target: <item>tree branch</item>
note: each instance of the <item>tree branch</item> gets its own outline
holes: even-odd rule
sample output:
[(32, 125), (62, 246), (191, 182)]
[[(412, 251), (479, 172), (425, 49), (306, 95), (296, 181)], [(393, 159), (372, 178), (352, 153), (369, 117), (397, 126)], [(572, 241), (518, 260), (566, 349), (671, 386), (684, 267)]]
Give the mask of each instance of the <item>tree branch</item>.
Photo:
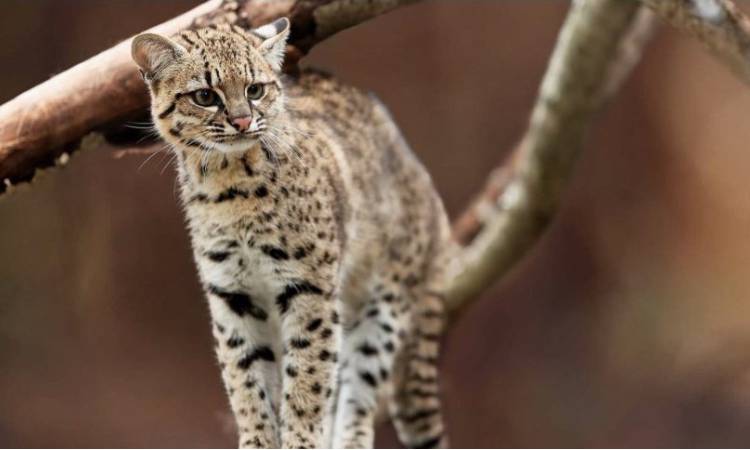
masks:
[[(560, 194), (573, 162), (579, 152), (583, 137), (593, 114), (615, 92), (639, 58), (641, 50), (653, 27), (653, 18), (642, 8), (636, 16), (637, 2), (621, 0), (586, 0), (574, 4), (561, 34), (532, 115), (530, 128), (507, 162), (492, 173), (485, 188), (472, 205), (454, 224), (454, 236), (459, 243), (468, 246), (457, 272), (446, 292), (448, 308), (454, 314), (505, 273), (530, 249), (547, 226), (558, 205)], [(745, 83), (750, 83), (750, 21), (731, 0), (641, 0), (642, 4), (675, 27), (696, 38)], [(608, 55), (613, 45), (619, 41), (618, 58), (608, 64)]]
[[(53, 165), (55, 161), (77, 149), (84, 136), (138, 116), (147, 110), (148, 96), (139, 74), (130, 57), (130, 39), (123, 42), (27, 91), (0, 107), (0, 194), (13, 184), (32, 179), (37, 169)], [(317, 43), (342, 30), (415, 0), (283, 0), (210, 0), (184, 14), (149, 30), (160, 34), (171, 35), (187, 28), (204, 26), (214, 23), (232, 23), (247, 29), (260, 25), (281, 16), (289, 16), (292, 28), (288, 61), (292, 66)]]
[(698, 39), (705, 46), (720, 60), (726, 64), (744, 83), (750, 83), (750, 21), (731, 0), (642, 0), (642, 2), (655, 12), (660, 17), (675, 27)]
[(460, 243), (467, 246), (456, 268), (457, 272), (446, 292), (448, 311), (454, 315), (504, 274), (532, 248), (556, 212), (573, 164), (581, 150), (586, 132), (594, 115), (606, 100), (613, 95), (639, 59), (641, 50), (652, 28), (650, 15), (636, 2), (617, 0), (583, 0), (574, 2), (561, 31), (532, 113), (528, 130), (506, 164), (495, 170), (491, 175), (484, 190), (470, 208), (455, 222), (454, 235)]

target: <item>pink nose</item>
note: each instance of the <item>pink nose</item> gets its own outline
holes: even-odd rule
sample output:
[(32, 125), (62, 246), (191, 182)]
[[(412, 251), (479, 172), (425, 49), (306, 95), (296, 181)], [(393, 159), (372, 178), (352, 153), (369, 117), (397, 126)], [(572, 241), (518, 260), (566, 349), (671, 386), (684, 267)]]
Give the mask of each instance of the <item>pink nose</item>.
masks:
[(248, 130), (252, 122), (252, 116), (246, 116), (244, 117), (240, 117), (231, 119), (231, 124), (237, 129), (242, 132), (244, 132)]

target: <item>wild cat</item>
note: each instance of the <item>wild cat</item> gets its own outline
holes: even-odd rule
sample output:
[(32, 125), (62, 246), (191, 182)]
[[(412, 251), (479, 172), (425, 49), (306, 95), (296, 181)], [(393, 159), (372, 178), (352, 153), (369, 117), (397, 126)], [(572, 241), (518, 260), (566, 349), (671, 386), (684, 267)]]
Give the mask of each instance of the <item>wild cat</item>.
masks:
[(155, 128), (177, 154), (179, 185), (198, 272), (208, 300), (219, 363), (243, 447), (372, 447), (377, 414), (388, 409), (402, 442), (409, 447), (446, 446), (439, 398), (437, 360), (444, 311), (440, 293), (451, 249), (450, 230), (444, 207), (426, 171), (410, 150), (386, 109), (372, 96), (311, 70), (290, 78), (281, 73), (290, 23), (286, 18), (250, 31), (227, 25), (185, 31), (171, 39), (153, 34), (141, 34), (132, 41), (132, 54), (150, 90)]

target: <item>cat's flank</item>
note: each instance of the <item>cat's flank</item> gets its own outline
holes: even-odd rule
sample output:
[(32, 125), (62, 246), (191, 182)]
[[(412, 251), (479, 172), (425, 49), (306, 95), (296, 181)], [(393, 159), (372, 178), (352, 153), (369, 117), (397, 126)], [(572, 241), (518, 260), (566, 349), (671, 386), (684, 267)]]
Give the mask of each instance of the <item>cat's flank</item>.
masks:
[(133, 40), (132, 53), (151, 91), (153, 120), (159, 133), (177, 154), (180, 188), (198, 272), (208, 300), (219, 363), (243, 447), (372, 447), (376, 415), (383, 409), (389, 412), (404, 444), (413, 448), (446, 445), (439, 400), (437, 358), (443, 315), (439, 293), (450, 246), (449, 228), (444, 209), (426, 171), (413, 155), (387, 111), (375, 98), (316, 72), (288, 78), (280, 74), (289, 27), (288, 20), (282, 19), (249, 32), (225, 25), (184, 32), (172, 39), (144, 33)]

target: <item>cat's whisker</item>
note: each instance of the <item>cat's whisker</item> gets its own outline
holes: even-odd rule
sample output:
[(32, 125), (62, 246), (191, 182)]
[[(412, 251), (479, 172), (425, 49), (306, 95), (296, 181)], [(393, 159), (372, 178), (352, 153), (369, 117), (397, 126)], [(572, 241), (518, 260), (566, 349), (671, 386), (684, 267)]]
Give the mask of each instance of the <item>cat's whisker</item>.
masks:
[(148, 157), (147, 156), (144, 160), (138, 167), (135, 172), (140, 172), (145, 165), (153, 158), (158, 154), (162, 154), (163, 156), (165, 148), (163, 147), (151, 153)]
[(169, 165), (171, 165), (172, 161), (173, 163), (177, 157), (177, 154), (174, 152), (170, 152), (172, 153), (172, 155), (167, 162), (162, 168), (160, 172), (160, 176), (163, 175), (164, 172)]
[(130, 123), (125, 123), (123, 126), (126, 128), (132, 129), (143, 130), (153, 131), (154, 130), (154, 126), (153, 124), (147, 125), (142, 125)]
[(289, 156), (293, 156), (298, 162), (303, 163), (302, 156), (297, 147), (293, 143), (291, 136), (290, 136), (282, 130), (273, 127), (269, 127), (265, 134), (274, 142), (275, 146), (281, 152)]

